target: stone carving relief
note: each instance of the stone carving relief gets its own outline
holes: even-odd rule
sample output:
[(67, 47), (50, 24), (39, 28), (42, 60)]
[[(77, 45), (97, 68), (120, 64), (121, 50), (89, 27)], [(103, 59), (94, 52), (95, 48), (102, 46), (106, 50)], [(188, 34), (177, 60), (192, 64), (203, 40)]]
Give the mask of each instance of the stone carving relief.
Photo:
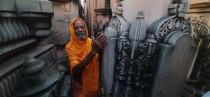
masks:
[(192, 21), (193, 37), (196, 38), (202, 38), (209, 37), (210, 33), (209, 27), (204, 23), (204, 17), (202, 16), (190, 16), (190, 20)]
[(119, 37), (119, 36), (121, 33), (121, 23), (119, 18), (117, 17), (119, 16), (114, 16), (109, 23), (108, 27), (109, 26), (114, 27), (116, 29), (118, 37)]
[[(118, 39), (117, 45), (116, 48), (115, 67), (114, 74), (113, 97), (140, 97), (142, 96), (149, 97), (152, 84), (151, 80), (152, 82), (153, 72), (148, 68), (153, 68), (155, 62), (157, 61), (153, 60), (153, 61), (150, 60), (156, 58), (153, 56), (157, 55), (154, 50), (156, 49), (155, 43), (157, 43), (156, 41), (150, 38), (145, 39), (146, 30), (145, 29), (143, 13), (139, 12), (134, 22), (132, 22), (129, 33), (128, 31), (123, 31)], [(136, 46), (131, 43), (134, 41), (136, 42)], [(130, 53), (132, 52), (132, 48), (134, 48), (135, 53)]]
[(150, 27), (148, 32), (150, 33), (154, 33), (157, 40), (161, 42), (164, 42), (164, 40), (168, 34), (169, 34), (174, 31), (181, 31), (185, 33), (191, 33), (191, 23), (186, 19), (185, 18), (185, 17), (187, 13), (188, 6), (188, 2), (184, 0), (180, 0), (176, 1), (173, 1), (173, 3), (171, 5), (170, 4), (168, 9), (169, 15), (170, 16), (164, 17), (151, 26)]
[(202, 23), (192, 23), (193, 30), (195, 33), (194, 32), (194, 37), (199, 38), (209, 37), (210, 33), (209, 28), (206, 24)]
[(118, 15), (122, 15), (123, 10), (123, 6), (122, 2), (119, 2), (115, 3), (112, 7), (112, 14), (113, 16)]
[(187, 0), (174, 0), (171, 2), (173, 3), (169, 5), (168, 9), (169, 15), (175, 15), (179, 17), (185, 17), (188, 11), (189, 7), (189, 1)]
[(9, 19), (1, 18), (0, 21), (1, 25), (0, 23), (0, 32), (1, 30), (0, 39), (0, 43), (7, 43), (12, 41), (21, 39), (32, 36), (33, 34), (30, 32), (28, 27), (22, 22), (18, 19)]
[(154, 24), (153, 24), (149, 30), (149, 33), (153, 32), (154, 33), (157, 40), (161, 42), (164, 42), (164, 40), (168, 34), (169, 34), (174, 31), (182, 31), (184, 33), (191, 33), (191, 23), (187, 20), (183, 18), (175, 16), (174, 14), (173, 16), (169, 16), (161, 19)]

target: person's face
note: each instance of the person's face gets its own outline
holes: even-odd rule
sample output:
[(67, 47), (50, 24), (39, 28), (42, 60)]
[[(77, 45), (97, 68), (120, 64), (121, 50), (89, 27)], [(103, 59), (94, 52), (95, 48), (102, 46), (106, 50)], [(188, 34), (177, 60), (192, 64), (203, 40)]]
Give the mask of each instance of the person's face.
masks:
[(77, 38), (78, 39), (82, 41), (84, 41), (86, 37), (85, 32), (85, 25), (82, 21), (78, 20), (76, 20), (74, 24), (75, 35)]

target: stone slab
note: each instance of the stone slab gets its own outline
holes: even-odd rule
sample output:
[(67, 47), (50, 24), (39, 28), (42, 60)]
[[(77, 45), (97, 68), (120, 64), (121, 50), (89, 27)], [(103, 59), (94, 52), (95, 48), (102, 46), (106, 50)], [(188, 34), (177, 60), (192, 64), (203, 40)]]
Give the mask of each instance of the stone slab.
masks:
[(50, 49), (53, 49), (51, 48), (55, 45), (51, 44), (47, 44), (49, 45), (40, 45), (31, 49), (27, 50), (23, 53), (19, 55), (16, 56), (4, 61), (5, 62), (0, 62), (0, 77), (1, 77), (6, 74), (8, 73), (16, 68), (18, 68), (22, 63), (23, 65), (24, 60), (27, 56), (34, 57), (36, 57)]
[(187, 78), (188, 74), (192, 64), (192, 61), (194, 57), (195, 51), (192, 46), (193, 46), (193, 40), (190, 34), (186, 34), (179, 32), (174, 32), (173, 36), (172, 36), (167, 40), (166, 41), (167, 44), (163, 45), (161, 45), (162, 49), (161, 51), (162, 51), (158, 68), (158, 73), (157, 71), (153, 90), (152, 97), (178, 97), (180, 92), (180, 89), (182, 85)]

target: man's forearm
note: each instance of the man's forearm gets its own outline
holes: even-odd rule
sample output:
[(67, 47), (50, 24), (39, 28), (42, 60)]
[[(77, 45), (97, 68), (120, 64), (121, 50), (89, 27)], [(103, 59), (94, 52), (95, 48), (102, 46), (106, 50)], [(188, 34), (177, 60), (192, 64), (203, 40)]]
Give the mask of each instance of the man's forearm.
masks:
[(95, 56), (97, 52), (92, 50), (84, 59), (83, 61), (82, 61), (77, 65), (73, 68), (73, 71), (74, 77), (77, 77), (82, 74), (82, 72), (85, 68), (92, 60), (94, 56)]

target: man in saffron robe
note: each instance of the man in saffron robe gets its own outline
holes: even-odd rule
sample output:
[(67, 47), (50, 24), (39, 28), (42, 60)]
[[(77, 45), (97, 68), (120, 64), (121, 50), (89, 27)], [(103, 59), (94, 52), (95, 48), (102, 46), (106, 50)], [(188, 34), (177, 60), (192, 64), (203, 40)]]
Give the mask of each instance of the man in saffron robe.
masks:
[(100, 89), (100, 81), (99, 76), (100, 78), (99, 67), (99, 56), (98, 52), (103, 48), (106, 43), (107, 38), (106, 37), (104, 34), (100, 33), (97, 38), (92, 40), (93, 39), (88, 38), (88, 32), (87, 27), (84, 21), (80, 18), (73, 19), (69, 26), (70, 37), (70, 41), (67, 44), (65, 48), (66, 51), (68, 55), (70, 64), (70, 75), (72, 76), (73, 82), (73, 96), (76, 97), (99, 97)]

